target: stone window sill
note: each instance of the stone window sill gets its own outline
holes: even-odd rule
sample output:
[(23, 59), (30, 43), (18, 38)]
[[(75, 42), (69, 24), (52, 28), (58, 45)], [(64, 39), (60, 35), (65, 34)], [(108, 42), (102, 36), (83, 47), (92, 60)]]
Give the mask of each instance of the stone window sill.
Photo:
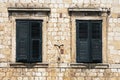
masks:
[(48, 67), (48, 63), (10, 63), (10, 67), (19, 68), (23, 67), (24, 69), (24, 67), (31, 68), (37, 67), (38, 68), (47, 68)]
[(72, 68), (79, 68), (92, 69), (105, 69), (109, 68), (109, 65), (108, 64), (100, 63), (71, 63), (70, 66)]

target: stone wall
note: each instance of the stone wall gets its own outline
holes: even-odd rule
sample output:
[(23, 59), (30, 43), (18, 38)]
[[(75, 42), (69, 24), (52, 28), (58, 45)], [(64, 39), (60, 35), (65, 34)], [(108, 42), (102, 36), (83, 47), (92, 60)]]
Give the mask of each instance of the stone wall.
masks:
[(62, 68), (45, 68), (47, 69), (41, 68), (28, 68), (30, 69), (26, 68), (2, 68), (4, 69), (0, 69), (0, 80), (119, 80), (120, 78), (120, 69), (78, 69)]
[[(0, 0), (0, 80), (120, 80), (120, 29), (120, 0)], [(76, 59), (72, 57), (72, 54), (76, 54), (71, 51), (73, 45), (72, 44), (72, 37), (74, 37), (75, 36), (71, 34), (76, 32), (72, 31), (71, 17), (69, 13), (68, 8), (98, 8), (103, 9), (105, 8), (110, 9), (110, 14), (107, 18), (107, 23), (103, 25), (107, 25), (106, 28), (106, 43), (105, 52), (106, 62), (102, 65), (106, 64), (110, 67), (104, 68), (106, 67), (94, 68), (86, 68), (82, 69), (80, 66), (71, 67), (70, 64), (75, 62)], [(21, 67), (21, 65), (15, 64), (18, 67), (9, 65), (14, 62), (15, 54), (14, 52), (15, 48), (13, 42), (13, 38), (15, 33), (14, 31), (15, 23), (10, 19), (15, 18), (10, 16), (9, 17), (8, 8), (8, 7), (19, 8), (50, 8), (50, 12), (45, 22), (46, 26), (45, 33), (46, 31), (46, 37), (44, 37), (46, 41), (45, 53), (45, 59), (43, 63), (41, 64), (48, 63), (48, 67), (44, 68), (46, 66), (40, 67), (34, 67), (34, 66), (29, 68), (29, 66), (25, 67)], [(57, 47), (53, 46), (56, 44), (60, 44), (58, 45), (64, 44), (63, 48), (64, 50), (64, 54), (59, 55), (60, 53)], [(58, 61), (58, 57), (60, 57), (60, 61)]]

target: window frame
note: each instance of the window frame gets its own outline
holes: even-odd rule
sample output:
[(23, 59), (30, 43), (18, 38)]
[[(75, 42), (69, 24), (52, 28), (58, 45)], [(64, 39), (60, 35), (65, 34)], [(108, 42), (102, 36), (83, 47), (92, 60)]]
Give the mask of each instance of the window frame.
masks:
[[(21, 17), (15, 16), (11, 16), (10, 20), (13, 24), (12, 25), (12, 56), (11, 54), (12, 57), (10, 62), (13, 63), (18, 63), (20, 62), (16, 62), (16, 20), (43, 20), (43, 22), (42, 25), (43, 23), (42, 28), (42, 47), (45, 47), (43, 48), (42, 49), (42, 62), (40, 63), (47, 63), (47, 57), (46, 52), (47, 46), (46, 48), (46, 43), (47, 37), (46, 39), (47, 33), (47, 31), (46, 30), (48, 17), (45, 15), (37, 17), (30, 17), (32, 18), (26, 17)], [(44, 36), (44, 37), (43, 38), (43, 36)], [(44, 56), (44, 57), (43, 58), (43, 56)]]
[[(24, 19), (16, 19), (16, 34), (18, 34), (18, 32), (17, 32), (17, 22), (19, 24), (20, 21), (22, 23), (22, 22), (25, 22), (29, 24), (26, 26), (28, 30), (28, 34), (29, 36), (28, 36), (29, 38), (28, 38), (29, 43), (28, 43), (28, 49), (29, 50), (28, 53), (25, 54), (27, 55), (27, 61), (17, 61), (18, 54), (17, 54), (17, 49), (16, 49), (16, 62), (23, 62), (23, 63), (34, 63), (34, 62), (42, 62), (42, 60), (41, 59), (42, 59), (42, 52), (37, 53), (41, 56), (41, 58), (39, 57), (40, 60), (38, 61), (36, 60), (36, 58), (32, 58), (32, 52), (33, 50), (32, 50), (32, 40), (34, 39), (32, 37), (31, 35), (32, 35), (32, 27), (31, 27), (32, 25), (31, 25), (33, 22), (38, 22), (40, 24), (39, 27), (40, 29), (42, 29), (42, 25), (43, 25), (43, 20), (32, 20), (32, 19), (31, 20), (29, 19), (29, 20), (26, 19), (25, 21)], [(17, 43), (17, 41), (19, 41), (19, 39), (16, 39), (16, 48), (20, 46), (17, 46), (18, 43)], [(40, 34), (39, 34), (39, 38), (41, 38), (42, 39), (42, 35), (40, 36)], [(40, 45), (40, 43), (39, 43), (39, 48), (40, 48), (40, 46), (42, 46), (42, 45)], [(41, 31), (40, 33), (42, 33)], [(17, 36), (16, 37), (17, 38)], [(19, 27), (19, 26), (18, 26)], [(41, 27), (41, 28), (40, 27)], [(19, 28), (18, 28), (19, 29)], [(40, 39), (39, 39), (40, 40)], [(42, 50), (41, 50), (42, 51)], [(41, 53), (41, 54), (40, 54)], [(35, 60), (34, 60), (35, 59)], [(35, 60), (36, 60), (36, 61)]]
[[(80, 59), (81, 55), (80, 57), (76, 56), (76, 62), (78, 63), (82, 63), (80, 62), (85, 63), (102, 63), (102, 51), (101, 47), (102, 49), (102, 20), (76, 20), (76, 39), (78, 39), (80, 40), (81, 39), (83, 42), (83, 39), (87, 40), (88, 44), (87, 42), (88, 45), (87, 50), (88, 50), (87, 55), (88, 53), (88, 61), (80, 61), (77, 59)], [(100, 58), (100, 61), (95, 62), (97, 61), (93, 61), (93, 57), (92, 59), (93, 55), (92, 50), (92, 40), (96, 40), (93, 38), (92, 37), (92, 31), (93, 29), (92, 24), (94, 23), (99, 23), (99, 30), (100, 34), (99, 32), (99, 37), (100, 38), (96, 39), (100, 41), (100, 45), (99, 45), (101, 48), (100, 47), (101, 53), (100, 51), (101, 54), (99, 54)], [(77, 30), (81, 27), (78, 25), (82, 23), (85, 24), (86, 22), (87, 26), (87, 30), (86, 28), (87, 32), (87, 35), (86, 36), (88, 37), (84, 38), (80, 38), (80, 33), (81, 32), (77, 32), (80, 30)], [(78, 45), (79, 44), (79, 41), (77, 40), (76, 40), (76, 55), (79, 55), (81, 53), (79, 52), (78, 54), (77, 50), (77, 47), (81, 47)], [(78, 41), (78, 43), (77, 45), (77, 41)]]
[(108, 23), (107, 25), (108, 21), (107, 18), (108, 14), (107, 13), (103, 13), (101, 14), (103, 15), (99, 16), (94, 15), (96, 16), (92, 15), (94, 16), (88, 16), (90, 15), (86, 16), (80, 15), (80, 12), (76, 13), (77, 12), (71, 12), (70, 15), (71, 24), (70, 22), (71, 28), (71, 36), (72, 34), (71, 41), (71, 48), (72, 46), (71, 51), (71, 63), (76, 63), (77, 62), (76, 59), (76, 20), (101, 20), (102, 22), (102, 63), (108, 63), (108, 59), (107, 48), (107, 29)]

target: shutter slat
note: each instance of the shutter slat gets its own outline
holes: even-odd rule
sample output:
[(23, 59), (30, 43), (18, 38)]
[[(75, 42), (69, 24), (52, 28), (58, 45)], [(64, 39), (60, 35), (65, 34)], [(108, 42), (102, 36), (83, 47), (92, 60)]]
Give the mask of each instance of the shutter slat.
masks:
[(31, 62), (39, 62), (37, 61), (41, 62), (42, 60), (42, 22), (40, 21), (32, 21), (30, 25), (31, 25), (31, 55), (30, 53), (31, 58)]
[(91, 44), (92, 50), (91, 48), (92, 54), (92, 62), (102, 62), (102, 32), (101, 25), (101, 21), (97, 21), (92, 23), (91, 22), (92, 30), (92, 37)]
[(28, 61), (28, 57), (29, 47), (28, 49), (29, 43), (29, 25), (28, 27), (29, 23), (28, 22), (22, 21), (17, 21), (16, 24), (16, 48), (17, 46), (16, 53), (17, 53), (16, 56), (17, 54), (16, 59), (18, 62), (27, 62)]
[(89, 62), (89, 57), (88, 48), (89, 44), (88, 39), (88, 23), (86, 22), (81, 21), (77, 21), (77, 25), (75, 26), (77, 26), (76, 31), (77, 32), (76, 35), (76, 45), (77, 49), (76, 47), (77, 51), (77, 56), (76, 54), (77, 58), (77, 62)]

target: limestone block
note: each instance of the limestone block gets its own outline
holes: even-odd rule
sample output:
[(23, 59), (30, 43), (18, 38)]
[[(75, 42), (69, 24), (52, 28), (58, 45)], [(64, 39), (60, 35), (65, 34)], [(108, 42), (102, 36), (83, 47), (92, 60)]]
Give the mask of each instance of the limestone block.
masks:
[(63, 68), (60, 69), (61, 72), (65, 72), (66, 70)]
[(90, 0), (84, 0), (85, 5), (86, 4), (90, 3)]
[(38, 72), (46, 72), (46, 69), (40, 69), (39, 67)]
[(120, 49), (120, 41), (114, 41), (113, 43), (114, 45), (115, 50), (116, 49)]
[(111, 72), (118, 72), (118, 70), (116, 69), (111, 69)]
[(67, 3), (65, 3), (64, 6), (65, 8), (69, 8), (69, 4)]
[(113, 21), (115, 23), (117, 23), (117, 18), (114, 18)]
[(53, 4), (53, 8), (59, 8), (59, 5), (57, 4)]
[(59, 14), (57, 13), (51, 13), (51, 17), (59, 17)]
[(102, 73), (98, 73), (97, 72), (98, 76), (103, 77), (105, 75)]
[(4, 45), (0, 45), (0, 49), (4, 48)]
[(109, 38), (111, 35), (113, 37), (114, 36), (114, 32), (109, 32), (108, 34)]
[(108, 49), (113, 50), (114, 48), (114, 46), (112, 45), (108, 45)]
[(31, 0), (31, 2), (32, 2), (35, 3), (33, 2), (37, 3), (40, 1), (38, 0)]
[(115, 35), (114, 40), (120, 40), (120, 37), (116, 37)]
[(64, 6), (64, 4), (59, 4), (58, 6), (59, 8), (63, 8)]
[(45, 0), (38, 0), (39, 3), (44, 3)]
[(70, 19), (66, 18), (64, 20), (65, 23), (69, 23), (70, 21)]
[(53, 18), (49, 21), (53, 22), (57, 22), (57, 18)]
[(91, 0), (91, 2), (90, 0), (91, 4), (100, 4), (100, 0)]
[(26, 0), (20, 0), (21, 3), (26, 3)]
[(17, 77), (17, 80), (23, 80), (22, 77)]
[(46, 77), (44, 76), (48, 76), (48, 72), (44, 72), (43, 71), (42, 76)]
[(72, 3), (77, 3), (79, 1), (77, 0), (72, 0)]
[(53, 8), (51, 10), (52, 13), (57, 12), (57, 9)]
[(0, 23), (3, 23), (4, 21), (4, 19), (2, 18), (0, 18)]
[(118, 18), (118, 23), (120, 23), (120, 18)]
[(118, 36), (119, 38), (120, 34), (118, 31), (117, 33), (117, 29), (114, 35), (115, 36), (117, 37)]
[(28, 77), (23, 77), (23, 80), (29, 80)]
[(3, 58), (5, 58), (5, 55), (0, 53), (0, 59)]
[(100, 72), (103, 73), (106, 71), (104, 69), (100, 69)]
[(84, 0), (78, 0), (77, 3), (83, 4)]
[(51, 0), (51, 3), (56, 3), (56, 0)]
[(14, 3), (15, 2), (16, 3), (20, 1), (18, 0), (8, 0), (8, 2)]
[(40, 72), (36, 72), (35, 75), (37, 76), (41, 76), (43, 74)]
[(0, 63), (0, 67), (7, 67), (9, 65), (6, 63)]
[(101, 3), (106, 3), (107, 0), (101, 0)]
[(0, 35), (4, 34), (3, 33), (4, 27), (2, 26), (0, 26)]
[(110, 54), (117, 54), (117, 50), (110, 50)]
[(51, 0), (43, 0), (44, 3), (50, 3)]
[(0, 3), (7, 2), (7, 0), (0, 0)]
[(58, 28), (54, 28), (54, 31), (58, 31)]
[(48, 28), (47, 31), (53, 31), (55, 29), (53, 28)]
[(63, 0), (57, 0), (56, 3), (63, 3)]
[(58, 32), (52, 32), (52, 36), (55, 36), (57, 33)]
[(113, 18), (109, 18), (109, 23), (112, 23), (113, 22)]
[(81, 80), (85, 80), (84, 77), (79, 77), (76, 79)]

